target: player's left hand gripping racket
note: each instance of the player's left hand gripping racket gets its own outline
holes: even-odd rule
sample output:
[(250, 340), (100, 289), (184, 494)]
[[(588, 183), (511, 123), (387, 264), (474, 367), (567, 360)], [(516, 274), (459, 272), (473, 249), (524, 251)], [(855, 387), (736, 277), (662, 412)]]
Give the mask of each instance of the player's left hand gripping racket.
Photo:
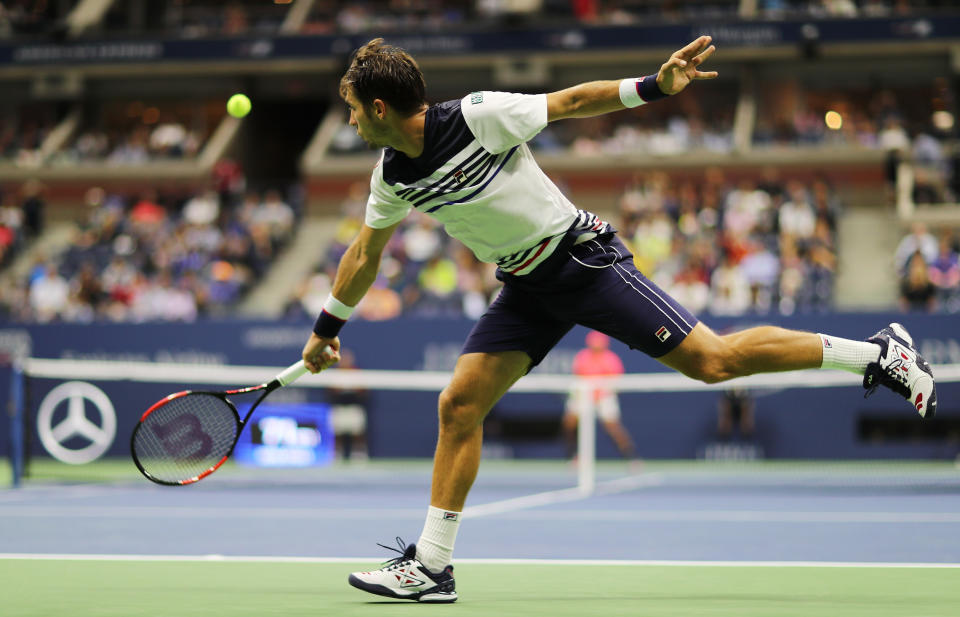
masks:
[[(209, 391), (183, 391), (168, 395), (146, 410), (132, 433), (131, 450), (133, 461), (145, 477), (158, 484), (175, 486), (195, 483), (217, 470), (230, 456), (244, 427), (259, 404), (270, 393), (295, 381), (307, 372), (302, 360), (287, 368), (270, 381), (260, 385), (221, 392)], [(236, 407), (226, 396), (262, 392), (241, 421)]]

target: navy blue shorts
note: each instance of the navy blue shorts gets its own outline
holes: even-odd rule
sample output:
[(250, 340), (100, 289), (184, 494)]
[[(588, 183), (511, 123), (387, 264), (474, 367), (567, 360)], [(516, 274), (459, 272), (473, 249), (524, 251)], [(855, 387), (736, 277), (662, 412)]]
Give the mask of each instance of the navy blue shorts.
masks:
[(574, 325), (579, 324), (604, 333), (655, 358), (664, 355), (680, 344), (699, 320), (637, 270), (631, 253), (613, 233), (572, 246), (562, 246), (532, 273), (524, 276), (514, 276), (498, 270), (497, 277), (505, 283), (499, 295), (475, 325), (464, 344), (461, 353), (523, 351), (532, 358), (532, 366), (539, 364), (547, 354)]

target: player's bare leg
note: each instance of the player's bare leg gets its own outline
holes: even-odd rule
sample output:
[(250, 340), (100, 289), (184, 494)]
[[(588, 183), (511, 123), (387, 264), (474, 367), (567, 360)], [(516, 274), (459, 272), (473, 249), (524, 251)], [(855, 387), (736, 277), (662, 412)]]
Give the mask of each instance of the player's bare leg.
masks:
[(714, 383), (757, 373), (819, 368), (822, 361), (821, 339), (817, 334), (786, 329), (773, 326), (761, 326), (721, 336), (702, 323), (698, 323), (679, 346), (659, 359), (664, 364), (690, 377), (709, 383)]
[(690, 377), (709, 383), (715, 383), (751, 374), (815, 368), (842, 369), (862, 376), (869, 395), (881, 384), (906, 398), (923, 418), (933, 418), (937, 408), (936, 388), (931, 368), (916, 348), (909, 334), (903, 326), (897, 323), (890, 324), (865, 341), (854, 341), (831, 336), (768, 326), (757, 327), (721, 336), (715, 333), (702, 323), (698, 323), (679, 346), (658, 360)]
[(439, 400), (439, 437), (435, 455), (431, 501), (423, 531), (417, 543), (399, 547), (399, 555), (380, 569), (372, 572), (354, 572), (348, 579), (351, 585), (375, 594), (424, 602), (455, 602), (457, 597), (451, 559), (464, 502), (478, 472), (482, 446), (482, 422), (487, 413), (512, 384), (527, 372), (531, 361), (528, 355), (522, 352), (464, 354), (458, 360), (451, 382), (441, 394)]
[(515, 382), (527, 372), (531, 359), (523, 352), (510, 352), (465, 354), (459, 358), (450, 384), (439, 396), (439, 435), (435, 454), (431, 496), (431, 503), (434, 507), (457, 512), (461, 511), (479, 468), (482, 439), (482, 422), (492, 407)]

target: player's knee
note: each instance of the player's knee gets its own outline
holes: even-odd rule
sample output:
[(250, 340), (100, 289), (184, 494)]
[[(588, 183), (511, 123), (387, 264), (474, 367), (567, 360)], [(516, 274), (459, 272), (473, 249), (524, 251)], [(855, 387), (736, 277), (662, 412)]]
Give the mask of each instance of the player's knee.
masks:
[(451, 434), (457, 436), (467, 436), (480, 427), (485, 412), (470, 398), (456, 391), (447, 388), (441, 392), (438, 403), (439, 423), (441, 433)]
[(687, 368), (683, 372), (689, 377), (708, 384), (712, 384), (722, 382), (738, 376), (737, 361), (735, 354), (724, 346), (713, 349), (704, 350), (699, 353), (687, 363)]

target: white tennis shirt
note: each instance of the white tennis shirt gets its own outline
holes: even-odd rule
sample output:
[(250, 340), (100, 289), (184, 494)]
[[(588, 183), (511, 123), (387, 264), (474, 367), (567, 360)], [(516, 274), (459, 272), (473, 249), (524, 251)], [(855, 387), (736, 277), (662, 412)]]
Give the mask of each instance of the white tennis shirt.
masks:
[(427, 109), (424, 130), (424, 150), (420, 157), (413, 159), (391, 148), (385, 148), (371, 179), (371, 188), (366, 210), (366, 224), (374, 228), (384, 228), (399, 222), (414, 208), (438, 220), (450, 235), (464, 243), (481, 261), (496, 263), (504, 271), (519, 275), (527, 274), (554, 251), (565, 233), (572, 229), (603, 231), (609, 226), (592, 214), (578, 210), (540, 169), (526, 143), (547, 125), (547, 96), (485, 91), (473, 93), (461, 99), (435, 105)]

